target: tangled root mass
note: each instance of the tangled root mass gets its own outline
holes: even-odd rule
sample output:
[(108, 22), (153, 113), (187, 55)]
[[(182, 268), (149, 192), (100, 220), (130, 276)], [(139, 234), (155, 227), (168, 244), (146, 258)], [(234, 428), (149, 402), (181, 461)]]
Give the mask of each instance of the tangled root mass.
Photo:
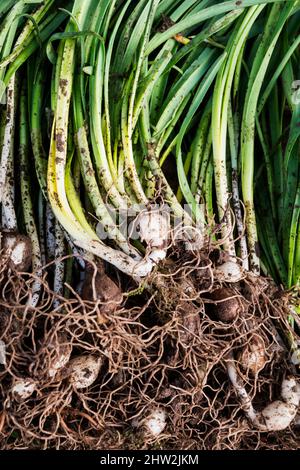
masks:
[[(234, 359), (238, 375), (257, 411), (278, 398), (282, 381), (289, 371), (293, 373), (284, 339), (293, 333), (287, 320), (289, 298), (268, 280), (248, 275), (240, 282), (227, 283), (215, 277), (215, 255), (204, 251), (199, 255), (184, 254), (179, 250), (147, 282), (154, 288), (132, 295), (124, 294), (120, 298), (120, 292), (128, 290), (128, 280), (122, 280), (113, 288), (105, 273), (97, 271), (93, 279), (105, 276), (103, 285), (116, 292), (115, 304), (113, 295), (97, 295), (95, 284), (93, 296), (80, 296), (70, 288), (69, 299), (59, 298), (50, 290), (45, 273), (39, 304), (34, 308), (26, 306), (35, 277), (14, 272), (2, 256), (0, 280), (0, 338), (5, 347), (6, 364), (0, 367), (0, 447), (4, 449), (19, 448), (102, 449), (221, 449), (294, 448), (300, 445), (299, 433), (293, 422), (286, 431), (265, 433), (255, 428), (245, 415), (243, 407), (228, 377), (227, 360), (229, 353)], [(79, 356), (97, 357), (97, 373), (93, 380), (87, 380), (88, 386), (76, 387), (70, 377), (70, 361)], [(14, 384), (21, 380), (28, 380), (35, 385), (25, 398), (15, 393)], [(152, 432), (154, 415), (160, 417), (159, 432)]]

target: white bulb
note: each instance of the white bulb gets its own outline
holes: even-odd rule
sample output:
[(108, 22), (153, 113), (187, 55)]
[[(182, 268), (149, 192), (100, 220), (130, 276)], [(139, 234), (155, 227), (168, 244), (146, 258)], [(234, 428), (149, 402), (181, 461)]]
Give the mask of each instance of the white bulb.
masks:
[(86, 388), (93, 384), (97, 378), (102, 364), (102, 359), (97, 356), (80, 356), (71, 360), (69, 364), (69, 368), (71, 372), (70, 377), (70, 381), (75, 389), (81, 389)]
[(20, 377), (20, 379), (16, 379), (12, 388), (12, 393), (18, 398), (23, 400), (29, 398), (36, 389), (36, 384), (32, 379), (28, 378), (21, 379)]
[(160, 409), (157, 409), (152, 411), (150, 415), (146, 418), (145, 423), (145, 425), (147, 429), (152, 435), (156, 437), (162, 433), (166, 426), (166, 414), (164, 410)]
[(296, 416), (297, 408), (293, 405), (279, 401), (275, 401), (269, 405), (264, 409), (262, 411), (262, 415), (265, 421), (265, 424), (268, 431), (278, 431), (286, 429), (290, 425), (292, 421)]
[(217, 267), (215, 271), (216, 276), (220, 281), (231, 282), (237, 282), (244, 278), (244, 273), (242, 267), (235, 262), (231, 261), (228, 261)]

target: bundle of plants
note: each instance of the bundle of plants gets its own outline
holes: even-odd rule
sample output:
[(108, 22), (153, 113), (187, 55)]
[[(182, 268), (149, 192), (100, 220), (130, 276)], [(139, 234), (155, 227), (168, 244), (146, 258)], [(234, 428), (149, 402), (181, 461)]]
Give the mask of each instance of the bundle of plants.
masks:
[(300, 362), (299, 315), (299, 200), (300, 107), (299, 86), (300, 0), (252, 0), (217, 2), (206, 0), (80, 0), (4, 1), (0, 5), (0, 146), (1, 259), (0, 338), (0, 431), (4, 448), (158, 448), (293, 448), (299, 441)]

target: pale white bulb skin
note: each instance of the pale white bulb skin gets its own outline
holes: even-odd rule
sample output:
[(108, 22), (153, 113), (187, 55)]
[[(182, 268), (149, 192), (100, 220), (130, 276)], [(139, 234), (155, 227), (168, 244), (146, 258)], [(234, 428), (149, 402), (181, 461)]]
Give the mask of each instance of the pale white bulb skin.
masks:
[(264, 408), (262, 412), (262, 415), (264, 419), (267, 432), (268, 431), (280, 431), (286, 429), (291, 423), (295, 417), (297, 412), (297, 408), (295, 406), (278, 400), (273, 402)]
[(12, 388), (12, 392), (15, 397), (21, 400), (24, 400), (30, 397), (36, 389), (36, 384), (32, 379), (28, 378), (20, 378), (15, 380)]
[(243, 269), (240, 265), (233, 261), (227, 261), (215, 269), (215, 275), (218, 280), (226, 282), (237, 282), (241, 281), (244, 277), (244, 273)]
[(93, 384), (97, 378), (102, 364), (102, 359), (98, 356), (91, 355), (89, 356), (80, 356), (75, 358), (70, 361), (69, 366), (70, 374), (69, 378), (70, 382), (76, 390), (78, 390), (86, 388)]
[(160, 435), (164, 430), (166, 426), (166, 414), (164, 410), (158, 408), (158, 409), (153, 410), (150, 414), (145, 420), (145, 426), (150, 435), (154, 437), (156, 437)]

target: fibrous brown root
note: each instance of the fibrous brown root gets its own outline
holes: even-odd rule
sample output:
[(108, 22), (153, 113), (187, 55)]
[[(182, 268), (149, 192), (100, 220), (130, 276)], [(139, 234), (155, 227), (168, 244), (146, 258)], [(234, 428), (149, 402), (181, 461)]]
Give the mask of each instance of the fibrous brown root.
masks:
[[(115, 299), (105, 297), (105, 291), (97, 295), (97, 282), (105, 273), (91, 270), (93, 296), (87, 294), (82, 297), (72, 291), (68, 299), (60, 298), (59, 308), (53, 308), (56, 295), (50, 290), (46, 277), (42, 280), (43, 288), (39, 303), (34, 309), (25, 306), (35, 276), (24, 276), (9, 269), (3, 258), (0, 268), (0, 339), (6, 347), (6, 366), (0, 366), (0, 447), (4, 449), (19, 448), (102, 449), (147, 449), (152, 448), (177, 449), (224, 449), (293, 448), (300, 443), (296, 427), (277, 433), (263, 434), (246, 419), (243, 408), (228, 377), (226, 359), (230, 352), (235, 359), (237, 371), (254, 405), (258, 410), (277, 397), (280, 383), (290, 367), (288, 353), (277, 332), (294, 335), (287, 320), (288, 304), (269, 281), (249, 276), (239, 283), (227, 284), (214, 279), (214, 265), (208, 252), (193, 254), (179, 252), (147, 281), (155, 287), (149, 295), (145, 292), (136, 298), (124, 296), (122, 302), (120, 289), (114, 281), (103, 278), (109, 290), (114, 282)], [(75, 389), (68, 377), (67, 366), (62, 366), (55, 374), (48, 374), (56, 354), (61, 344), (68, 345), (71, 359), (80, 355), (101, 356), (101, 368), (96, 380), (87, 388)], [(265, 365), (254, 372), (236, 361), (246, 348), (253, 347), (253, 340), (264, 345)], [(165, 410), (166, 426), (161, 434), (153, 436), (140, 424), (154, 409)], [(19, 377), (29, 377), (36, 382), (36, 391), (21, 402), (12, 394), (12, 384)], [(238, 306), (242, 306), (230, 320), (223, 318), (216, 310), (222, 288), (226, 293), (226, 298), (238, 299)]]

